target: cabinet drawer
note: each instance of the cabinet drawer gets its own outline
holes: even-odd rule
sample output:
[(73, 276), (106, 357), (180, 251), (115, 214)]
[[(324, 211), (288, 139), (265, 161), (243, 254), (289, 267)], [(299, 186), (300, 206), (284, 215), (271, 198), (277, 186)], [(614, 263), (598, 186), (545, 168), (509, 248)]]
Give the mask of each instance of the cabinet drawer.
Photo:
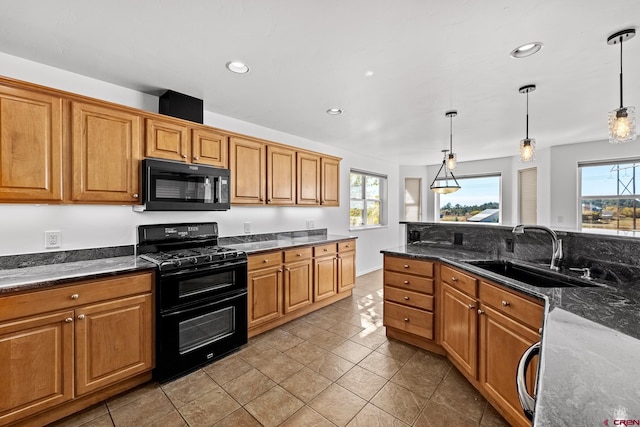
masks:
[(385, 301), (389, 301), (414, 307), (420, 309), (433, 311), (433, 296), (402, 289), (396, 288), (389, 286), (384, 286), (384, 297)]
[(433, 293), (434, 281), (433, 279), (388, 271), (384, 271), (384, 284), (393, 286), (413, 291), (431, 294)]
[(477, 279), (474, 277), (457, 270), (446, 265), (441, 265), (441, 281), (446, 283), (459, 290), (473, 297), (477, 297)]
[(384, 322), (385, 326), (391, 327), (429, 339), (433, 339), (433, 313), (389, 302), (384, 302)]
[(340, 242), (338, 244), (338, 251), (341, 252), (354, 251), (356, 247), (356, 245), (355, 240), (348, 240), (350, 241)]
[(0, 298), (0, 321), (66, 308), (72, 308), (90, 303), (118, 298), (142, 293), (151, 292), (153, 285), (153, 272), (138, 274), (128, 274), (106, 279), (92, 281), (70, 286), (59, 287), (40, 291), (36, 291)]
[(542, 325), (543, 311), (543, 306), (534, 302), (517, 295), (513, 292), (504, 289), (485, 282), (481, 282), (480, 287), (480, 300), (485, 303), (493, 307), (498, 311), (511, 317), (537, 330)]
[(335, 255), (337, 251), (337, 244), (335, 243), (331, 243), (333, 244), (328, 244), (314, 247), (313, 250), (314, 257), (320, 257), (324, 256)]
[(433, 262), (411, 259), (406, 258), (385, 256), (384, 265), (385, 270), (388, 270), (413, 274), (428, 277), (433, 277)]
[(277, 266), (282, 263), (282, 251), (276, 251), (274, 252), (268, 252), (260, 254), (252, 255), (248, 256), (248, 270), (250, 271), (265, 268)]
[(284, 251), (284, 262), (287, 263), (294, 262), (302, 260), (310, 259), (312, 256), (312, 247), (305, 247), (303, 248), (293, 249)]

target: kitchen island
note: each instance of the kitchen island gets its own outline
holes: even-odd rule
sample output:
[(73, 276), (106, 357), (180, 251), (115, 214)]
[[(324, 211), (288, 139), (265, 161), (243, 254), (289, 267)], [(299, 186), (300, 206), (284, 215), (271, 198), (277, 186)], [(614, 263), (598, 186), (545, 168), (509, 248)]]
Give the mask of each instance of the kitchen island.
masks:
[(608, 419), (612, 426), (614, 420), (640, 420), (640, 388), (635, 380), (640, 372), (640, 314), (637, 307), (640, 302), (640, 283), (577, 288), (540, 288), (507, 278), (472, 265), (465, 261), (496, 257), (495, 253), (463, 249), (450, 245), (416, 243), (383, 250), (383, 254), (410, 258), (440, 261), (524, 294), (544, 301), (544, 315), (541, 338), (541, 349), (537, 381), (534, 426), (581, 425), (602, 425)]

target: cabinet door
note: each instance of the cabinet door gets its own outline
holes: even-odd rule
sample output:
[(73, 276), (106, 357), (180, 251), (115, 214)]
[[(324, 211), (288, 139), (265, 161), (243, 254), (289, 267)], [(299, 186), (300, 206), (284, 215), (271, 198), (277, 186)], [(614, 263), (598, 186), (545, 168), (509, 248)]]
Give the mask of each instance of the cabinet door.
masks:
[(340, 163), (338, 159), (322, 158), (321, 161), (321, 204), (324, 206), (339, 206), (339, 187), (340, 183), (339, 176)]
[(192, 132), (192, 163), (211, 165), (212, 166), (226, 168), (228, 167), (228, 137), (224, 134), (202, 129), (194, 129)]
[(152, 333), (153, 328), (152, 317), (152, 298), (151, 293), (78, 308), (75, 312), (76, 354), (76, 394), (81, 395), (134, 375), (151, 369), (153, 363), (152, 344), (153, 340)]
[(62, 102), (61, 98), (8, 87), (0, 87), (0, 201), (27, 201), (31, 202), (44, 201), (62, 201)]
[(320, 202), (320, 172), (321, 168), (319, 156), (307, 153), (297, 153), (297, 178), (298, 186), (296, 202), (301, 205), (318, 205)]
[(355, 287), (355, 282), (356, 272), (355, 265), (356, 255), (355, 250), (351, 252), (342, 252), (338, 254), (338, 292), (342, 292), (351, 289)]
[(70, 400), (73, 396), (73, 311), (66, 311), (37, 316), (0, 324), (0, 383), (2, 387), (0, 394), (0, 425), (5, 425), (19, 419)]
[(249, 328), (278, 318), (282, 316), (282, 270), (279, 266), (255, 271), (248, 272), (248, 309), (248, 322)]
[(147, 157), (159, 158), (180, 161), (190, 161), (191, 154), (190, 150), (189, 129), (187, 126), (155, 119), (146, 119), (145, 146), (145, 152)]
[(460, 368), (464, 370), (473, 377), (477, 379), (477, 304), (475, 299), (470, 297), (445, 283), (442, 283), (441, 323), (442, 327), (442, 345), (447, 351), (450, 357), (454, 359), (458, 364)]
[(291, 205), (295, 204), (296, 179), (296, 152), (290, 149), (274, 146), (267, 146), (267, 203), (277, 205)]
[[(495, 310), (483, 304), (480, 319), (480, 383), (483, 388), (499, 405), (506, 412), (511, 415), (510, 419), (517, 419), (517, 425), (526, 426), (531, 425), (524, 415), (518, 398), (516, 384), (516, 373), (519, 360), (528, 347), (540, 339), (539, 335), (534, 331), (507, 317)], [(528, 372), (527, 384), (533, 386), (535, 382), (537, 360), (533, 361)]]
[(265, 204), (265, 184), (266, 176), (265, 172), (266, 160), (265, 145), (261, 143), (234, 137), (230, 141), (230, 159), (231, 181), (231, 203), (240, 204)]
[(139, 202), (139, 170), (141, 133), (139, 116), (128, 112), (97, 105), (73, 102), (72, 147), (72, 200), (79, 202), (102, 202), (135, 203)]
[(294, 263), (285, 265), (284, 286), (284, 312), (288, 313), (305, 306), (312, 304), (313, 300), (313, 284), (312, 263), (310, 259), (304, 262)]
[(337, 258), (333, 256), (329, 257), (316, 258), (314, 262), (314, 300), (318, 301), (336, 294), (337, 290)]

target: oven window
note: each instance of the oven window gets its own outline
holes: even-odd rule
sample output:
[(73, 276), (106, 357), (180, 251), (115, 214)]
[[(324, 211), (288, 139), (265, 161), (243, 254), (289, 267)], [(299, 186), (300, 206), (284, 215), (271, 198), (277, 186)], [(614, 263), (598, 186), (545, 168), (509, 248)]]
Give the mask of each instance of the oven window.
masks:
[(179, 298), (189, 297), (203, 292), (218, 291), (227, 287), (232, 287), (235, 282), (235, 271), (230, 271), (213, 273), (205, 276), (185, 280), (181, 280), (178, 285), (178, 293)]
[(235, 307), (231, 306), (220, 310), (183, 321), (179, 323), (179, 353), (183, 354), (222, 339), (233, 334), (235, 329)]

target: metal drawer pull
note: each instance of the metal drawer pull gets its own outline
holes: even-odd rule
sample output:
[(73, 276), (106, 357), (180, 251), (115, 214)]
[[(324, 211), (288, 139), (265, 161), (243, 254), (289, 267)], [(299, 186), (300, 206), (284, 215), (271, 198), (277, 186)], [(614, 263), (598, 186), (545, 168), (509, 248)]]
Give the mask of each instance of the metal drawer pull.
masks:
[(468, 308), (471, 309), (475, 308), (475, 305), (471, 304), (468, 304)]
[(199, 158), (200, 157), (196, 156), (195, 155), (194, 160), (199, 160)]
[(404, 280), (403, 284), (404, 283), (405, 284), (409, 284), (409, 281), (408, 280)]
[(66, 318), (64, 321), (67, 323), (71, 323), (73, 320), (73, 319), (69, 317), (70, 318)]
[(484, 310), (478, 309), (478, 312), (477, 310), (478, 315), (480, 315), (484, 314)]
[(85, 315), (83, 314), (81, 314), (76, 317), (80, 320), (84, 320), (85, 319)]
[(458, 281), (458, 278), (454, 276), (450, 278), (452, 279), (451, 280), (454, 282)]
[(77, 300), (79, 298), (79, 294), (72, 294), (70, 298), (74, 300)]
[(411, 298), (409, 296), (405, 296), (404, 299), (404, 300), (408, 300), (407, 301)]
[(527, 391), (526, 374), (528, 367), (534, 356), (538, 355), (540, 351), (540, 342), (537, 342), (528, 348), (523, 354), (518, 364), (516, 381), (518, 396), (525, 415), (529, 420), (533, 420), (535, 401), (534, 397), (530, 396)]
[(324, 248), (323, 251), (326, 252), (329, 250), (326, 248)]
[(405, 317), (404, 320), (405, 322), (409, 322), (410, 319)]
[(509, 306), (510, 306), (510, 302), (508, 301), (503, 300), (502, 302), (502, 306), (506, 307)]
[(270, 261), (268, 259), (264, 259), (263, 262), (263, 263), (267, 263)]
[(405, 263), (404, 268), (409, 268), (409, 265), (406, 265)]
[(301, 253), (297, 253), (296, 255), (297, 257), (301, 257), (303, 255)]

